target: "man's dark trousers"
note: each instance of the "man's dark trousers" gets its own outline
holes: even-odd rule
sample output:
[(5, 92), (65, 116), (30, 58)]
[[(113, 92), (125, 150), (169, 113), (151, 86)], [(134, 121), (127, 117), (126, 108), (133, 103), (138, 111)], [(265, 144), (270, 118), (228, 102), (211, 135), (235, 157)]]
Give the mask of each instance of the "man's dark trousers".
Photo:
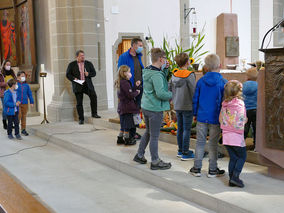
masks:
[(79, 121), (80, 120), (84, 121), (84, 117), (83, 100), (83, 96), (84, 94), (88, 95), (90, 99), (90, 103), (92, 115), (93, 116), (97, 114), (97, 96), (95, 90), (90, 90), (86, 84), (85, 82), (82, 87), (82, 88), (81, 92), (77, 92), (75, 93), (77, 105), (76, 106), (79, 117)]

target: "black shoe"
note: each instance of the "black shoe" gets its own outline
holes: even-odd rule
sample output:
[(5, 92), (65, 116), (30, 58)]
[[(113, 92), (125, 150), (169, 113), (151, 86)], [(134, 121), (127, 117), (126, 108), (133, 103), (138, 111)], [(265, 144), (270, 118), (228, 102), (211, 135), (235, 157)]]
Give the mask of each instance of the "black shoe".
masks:
[(94, 118), (100, 118), (102, 117), (97, 114), (95, 114), (91, 116)]
[(133, 160), (136, 162), (140, 163), (141, 164), (146, 164), (147, 163), (147, 159), (143, 156), (141, 159), (138, 155), (139, 154), (136, 154)]
[(209, 171), (207, 175), (208, 178), (217, 177), (215, 176), (219, 177), (224, 175), (225, 174), (225, 170), (221, 170), (218, 168), (215, 170), (210, 170), (209, 168)]
[(21, 132), (22, 135), (27, 136), (29, 135), (24, 128)]
[(141, 135), (137, 133), (135, 133), (134, 137), (136, 140), (140, 140), (141, 139)]
[(3, 119), (3, 127), (6, 131), (7, 129), (7, 120), (5, 119)]
[(189, 172), (190, 173), (194, 176), (196, 177), (200, 177), (201, 175), (201, 169), (199, 168), (192, 167)]
[(171, 163), (169, 163), (171, 162), (167, 163), (161, 160), (160, 160), (155, 164), (151, 163), (151, 167), (149, 167), (153, 170), (166, 170), (171, 168)]
[(83, 120), (79, 120), (79, 125), (83, 125), (84, 123), (84, 121)]
[(229, 184), (227, 184), (231, 187), (235, 187), (236, 185), (232, 183), (231, 182), (229, 179)]
[(123, 144), (125, 144), (125, 141), (122, 136), (120, 137), (121, 136), (117, 136), (117, 143), (118, 145)]
[(136, 144), (136, 140), (133, 138), (126, 138), (124, 139), (125, 141), (125, 145), (135, 145)]
[(244, 187), (244, 184), (242, 180), (241, 179), (232, 177), (231, 181), (230, 179), (229, 181), (229, 185), (232, 186), (236, 186), (242, 188)]

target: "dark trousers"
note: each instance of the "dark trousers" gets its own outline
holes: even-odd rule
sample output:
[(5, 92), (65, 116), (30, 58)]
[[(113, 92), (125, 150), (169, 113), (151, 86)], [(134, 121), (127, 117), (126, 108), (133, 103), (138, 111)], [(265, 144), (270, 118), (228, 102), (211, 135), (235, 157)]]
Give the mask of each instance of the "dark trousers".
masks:
[(245, 125), (244, 137), (247, 138), (251, 125), (252, 125), (253, 131), (253, 142), (255, 146), (256, 130), (256, 113), (257, 113), (256, 109), (246, 110), (248, 120), (246, 124)]
[[(137, 96), (136, 96), (135, 100), (136, 98), (136, 103), (139, 109), (141, 109), (141, 103), (143, 92), (143, 88), (140, 89), (140, 94)], [(138, 126), (140, 125), (136, 125), (135, 127), (130, 129), (130, 137), (134, 137), (136, 134), (136, 127), (140, 127)]]
[(190, 137), (191, 133), (191, 129), (193, 117), (193, 115), (192, 111), (188, 111), (176, 110), (177, 121), (178, 125), (177, 133), (178, 151), (178, 152), (182, 152), (183, 155), (185, 155), (189, 154)]
[(243, 167), (246, 160), (246, 147), (230, 146), (226, 145), (226, 147), (230, 157), (229, 166), (228, 165), (230, 180), (233, 175), (237, 177), (239, 177), (239, 176), (241, 172)]
[(12, 131), (13, 125), (14, 124), (15, 131), (15, 135), (19, 135), (19, 125), (18, 112), (16, 112), (15, 115), (7, 115), (8, 122), (7, 133), (8, 135), (12, 135)]
[(84, 116), (83, 101), (83, 96), (84, 94), (88, 95), (90, 99), (90, 103), (92, 116), (96, 115), (97, 113), (97, 96), (95, 90), (90, 90), (84, 83), (83, 87), (82, 92), (75, 93), (77, 105), (76, 104), (77, 111), (79, 118), (79, 120), (84, 120)]

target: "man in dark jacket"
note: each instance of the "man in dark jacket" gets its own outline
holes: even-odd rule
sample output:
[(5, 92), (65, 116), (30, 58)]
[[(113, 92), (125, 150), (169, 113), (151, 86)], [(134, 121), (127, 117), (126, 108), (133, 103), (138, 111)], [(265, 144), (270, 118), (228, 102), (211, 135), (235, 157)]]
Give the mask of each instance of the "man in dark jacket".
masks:
[(76, 98), (77, 105), (76, 106), (79, 117), (79, 124), (84, 124), (84, 120), (83, 99), (83, 95), (84, 93), (88, 95), (90, 99), (90, 103), (91, 107), (92, 117), (96, 118), (100, 118), (100, 117), (97, 113), (97, 96), (91, 78), (96, 76), (96, 72), (94, 67), (92, 63), (86, 60), (85, 61), (85, 56), (84, 51), (80, 50), (79, 49), (76, 53), (77, 60), (74, 61), (69, 64), (66, 73), (66, 77), (72, 82), (72, 86), (74, 94), (75, 94)]
[[(137, 81), (139, 81), (143, 82), (142, 75), (142, 71), (144, 68), (141, 57), (142, 57), (143, 45), (143, 43), (141, 39), (137, 38), (133, 38), (131, 41), (131, 48), (125, 52), (121, 55), (120, 56), (118, 62), (118, 70), (121, 65), (126, 65), (131, 68), (130, 69), (132, 76), (130, 80), (130, 81), (133, 87)], [(143, 91), (143, 87), (141, 87), (141, 92), (136, 98), (136, 102), (140, 109), (141, 107), (141, 102)], [(142, 137), (137, 133), (136, 132), (136, 128), (133, 128), (131, 135), (135, 135), (135, 139), (139, 139)]]

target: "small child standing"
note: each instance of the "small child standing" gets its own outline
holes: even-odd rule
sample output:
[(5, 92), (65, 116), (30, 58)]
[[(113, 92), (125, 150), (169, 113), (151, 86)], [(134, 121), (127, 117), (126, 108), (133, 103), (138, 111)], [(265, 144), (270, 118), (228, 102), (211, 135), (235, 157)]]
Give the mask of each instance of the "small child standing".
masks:
[(251, 126), (252, 124), (253, 132), (253, 140), (254, 146), (253, 148), (255, 149), (256, 129), (256, 124), (257, 104), (257, 99), (258, 83), (256, 82), (258, 74), (258, 72), (256, 68), (250, 68), (252, 69), (248, 69), (246, 73), (247, 77), (247, 81), (243, 83), (243, 92), (244, 102), (245, 104), (248, 121), (245, 126), (245, 130), (244, 134), (245, 140), (247, 137)]
[(223, 146), (224, 144), (230, 156), (229, 167), (229, 175), (230, 179), (229, 182), (229, 186), (233, 186), (244, 187), (243, 181), (239, 177), (243, 167), (246, 160), (246, 146), (244, 138), (244, 128), (246, 121), (246, 109), (244, 103), (242, 99), (242, 85), (239, 81), (235, 80), (231, 80), (225, 85), (224, 98), (221, 111), (219, 118), (222, 131), (223, 129)]
[(135, 82), (136, 88), (132, 88), (131, 84), (130, 79), (132, 76), (129, 66), (123, 65), (119, 67), (117, 80), (115, 82), (115, 86), (118, 90), (117, 94), (118, 96), (118, 108), (117, 112), (119, 113), (120, 117), (120, 125), (121, 127), (120, 132), (117, 138), (117, 144), (134, 145), (136, 144), (136, 140), (132, 137), (131, 138), (130, 133), (131, 129), (135, 128), (135, 126), (133, 118), (133, 114), (135, 114), (139, 113), (139, 109), (135, 101), (135, 97), (139, 95), (141, 91), (137, 88), (140, 86), (141, 82), (139, 81)]
[(19, 112), (19, 120), (21, 123), (21, 131), (22, 135), (28, 136), (29, 135), (27, 131), (26, 130), (26, 117), (28, 110), (28, 101), (30, 101), (31, 108), (32, 106), (33, 108), (34, 101), (32, 95), (32, 93), (30, 87), (26, 82), (26, 75), (24, 71), (19, 71), (17, 74), (18, 85), (17, 94), (18, 100), (20, 101)]
[(208, 69), (207, 73), (201, 78), (197, 82), (193, 100), (193, 113), (197, 120), (196, 131), (197, 129), (197, 139), (195, 151), (195, 155), (194, 166), (190, 170), (191, 174), (197, 177), (201, 176), (202, 161), (204, 156), (205, 145), (206, 145), (208, 130), (209, 132), (209, 170), (207, 176), (209, 178), (222, 176), (226, 172), (223, 170), (218, 168), (217, 162), (218, 156), (218, 142), (221, 132), (219, 121), (219, 116), (223, 97), (224, 87), (227, 81), (222, 76), (219, 72), (220, 72), (220, 59), (218, 55), (214, 54), (208, 54), (205, 59), (205, 64)]
[(15, 131), (15, 135), (18, 140), (22, 140), (22, 138), (20, 134), (19, 133), (19, 119), (18, 121), (19, 105), (20, 103), (17, 98), (17, 92), (15, 91), (16, 89), (17, 84), (16, 80), (12, 79), (11, 78), (8, 82), (9, 89), (5, 91), (4, 96), (4, 111), (7, 116), (8, 121), (8, 125), (7, 129), (8, 137), (9, 139), (13, 139), (12, 131), (13, 125), (14, 124)]
[(185, 161), (194, 158), (194, 154), (193, 151), (189, 150), (191, 131), (192, 122), (193, 118), (192, 105), (192, 101), (195, 89), (195, 74), (191, 71), (187, 70), (190, 65), (189, 55), (185, 53), (181, 53), (176, 55), (174, 59), (179, 67), (179, 69), (174, 70), (172, 77), (169, 83), (169, 89), (173, 94), (172, 99), (177, 118), (178, 129), (177, 130), (177, 134), (178, 150), (177, 157), (181, 158), (182, 161)]

